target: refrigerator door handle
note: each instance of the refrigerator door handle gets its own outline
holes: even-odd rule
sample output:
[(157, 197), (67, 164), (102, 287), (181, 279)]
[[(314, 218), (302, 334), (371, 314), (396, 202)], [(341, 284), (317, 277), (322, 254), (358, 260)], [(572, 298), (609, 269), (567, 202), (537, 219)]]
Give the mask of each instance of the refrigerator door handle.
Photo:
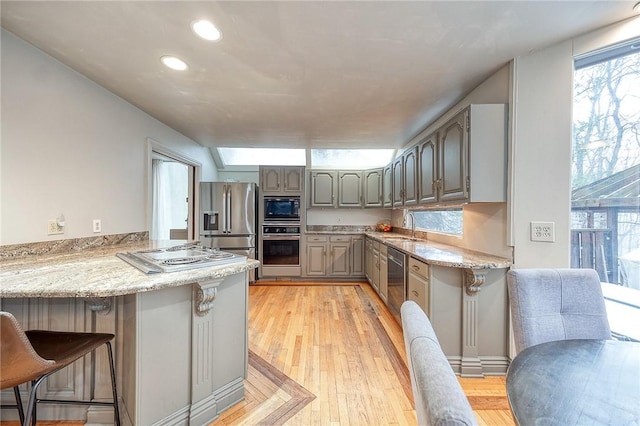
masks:
[(230, 185), (229, 185), (225, 187), (227, 188), (226, 189), (227, 199), (226, 197), (227, 205), (227, 210), (226, 214), (227, 220), (226, 232), (231, 234), (232, 226), (231, 216), (232, 210), (232, 194), (231, 189), (232, 189)]

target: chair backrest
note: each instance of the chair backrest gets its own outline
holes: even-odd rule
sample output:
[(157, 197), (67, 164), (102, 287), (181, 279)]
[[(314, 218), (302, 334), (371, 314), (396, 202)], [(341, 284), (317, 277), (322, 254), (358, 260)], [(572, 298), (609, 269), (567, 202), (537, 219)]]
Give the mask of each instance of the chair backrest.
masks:
[(441, 347), (430, 322), (423, 310), (414, 301), (405, 301), (401, 307), (401, 316), (404, 339), (418, 423), (420, 425), (456, 426), (461, 425), (467, 426), (478, 424), (473, 411)]
[(591, 269), (517, 269), (508, 271), (507, 282), (516, 349), (518, 353), (529, 346), (552, 341), (571, 339), (611, 339), (611, 334), (599, 277), (596, 271)]
[(19, 323), (12, 314), (0, 311), (0, 389), (7, 389), (35, 379), (55, 365), (54, 361), (45, 360), (38, 355), (33, 348)]

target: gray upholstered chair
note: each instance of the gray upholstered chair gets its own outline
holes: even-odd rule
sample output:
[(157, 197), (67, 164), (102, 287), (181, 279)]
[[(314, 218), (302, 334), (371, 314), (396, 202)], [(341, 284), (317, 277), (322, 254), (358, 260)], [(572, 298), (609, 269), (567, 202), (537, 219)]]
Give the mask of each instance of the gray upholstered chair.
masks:
[(527, 347), (546, 342), (570, 339), (611, 339), (611, 334), (599, 278), (597, 271), (590, 269), (517, 269), (508, 271), (507, 282), (516, 349), (518, 353)]
[(418, 424), (422, 426), (431, 425), (445, 426), (478, 425), (472, 409), (441, 347), (429, 320), (424, 312), (414, 301), (405, 301), (401, 307), (401, 317), (405, 344)]

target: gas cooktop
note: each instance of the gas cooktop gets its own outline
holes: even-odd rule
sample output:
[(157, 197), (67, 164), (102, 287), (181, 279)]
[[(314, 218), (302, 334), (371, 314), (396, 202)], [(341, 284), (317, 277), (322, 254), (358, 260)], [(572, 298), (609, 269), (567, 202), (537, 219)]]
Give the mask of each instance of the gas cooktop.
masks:
[(205, 267), (222, 265), (243, 262), (247, 259), (245, 256), (223, 251), (216, 248), (208, 248), (202, 247), (194, 243), (195, 244), (187, 244), (166, 248), (161, 248), (122, 253), (117, 253), (116, 256), (140, 270), (148, 274), (157, 273), (181, 271)]

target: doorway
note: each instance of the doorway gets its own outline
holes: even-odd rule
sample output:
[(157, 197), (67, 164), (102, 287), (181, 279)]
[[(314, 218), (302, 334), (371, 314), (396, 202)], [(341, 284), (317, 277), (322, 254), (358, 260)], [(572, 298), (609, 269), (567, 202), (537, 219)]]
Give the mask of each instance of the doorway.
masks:
[(149, 239), (154, 240), (183, 240), (190, 241), (194, 240), (195, 218), (195, 207), (196, 199), (195, 190), (197, 186), (196, 177), (198, 173), (199, 164), (150, 141), (150, 178), (149, 182), (150, 194), (150, 212)]

